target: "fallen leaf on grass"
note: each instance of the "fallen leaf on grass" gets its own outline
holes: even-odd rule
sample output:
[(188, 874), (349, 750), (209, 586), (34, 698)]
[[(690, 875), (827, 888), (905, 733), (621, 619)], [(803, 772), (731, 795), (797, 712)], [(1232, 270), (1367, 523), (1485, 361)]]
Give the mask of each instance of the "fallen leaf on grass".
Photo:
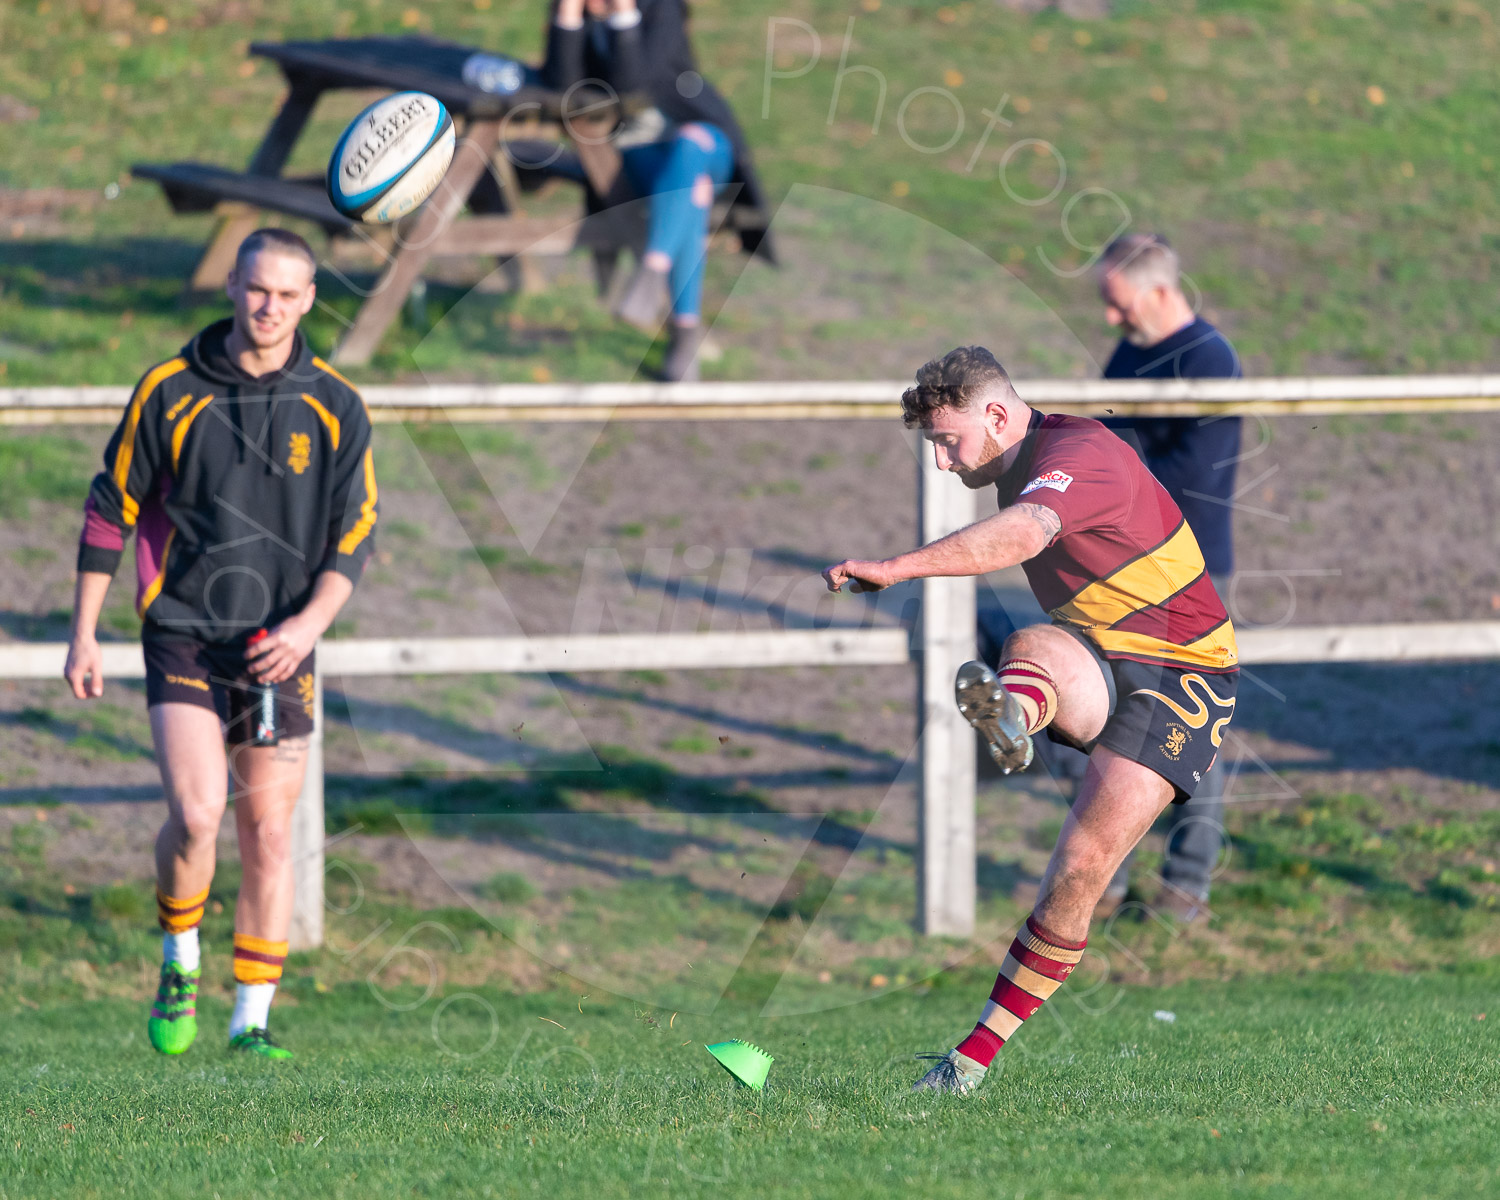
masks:
[(566, 1026), (550, 1018), (540, 1017), (538, 1019), (551, 1023), (562, 1029), (566, 1029)]

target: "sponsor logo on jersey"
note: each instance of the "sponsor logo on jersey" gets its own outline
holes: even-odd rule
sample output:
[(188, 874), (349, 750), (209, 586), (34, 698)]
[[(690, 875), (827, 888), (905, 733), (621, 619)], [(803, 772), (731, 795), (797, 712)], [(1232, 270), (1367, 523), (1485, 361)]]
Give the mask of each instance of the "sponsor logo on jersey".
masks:
[(1074, 480), (1072, 476), (1059, 470), (1051, 470), (1040, 475), (1028, 483), (1022, 490), (1020, 495), (1025, 495), (1042, 488), (1049, 488), (1064, 494)]
[(290, 437), (289, 456), (286, 464), (299, 476), (310, 466), (311, 445), (310, 435), (303, 433), (292, 433)]

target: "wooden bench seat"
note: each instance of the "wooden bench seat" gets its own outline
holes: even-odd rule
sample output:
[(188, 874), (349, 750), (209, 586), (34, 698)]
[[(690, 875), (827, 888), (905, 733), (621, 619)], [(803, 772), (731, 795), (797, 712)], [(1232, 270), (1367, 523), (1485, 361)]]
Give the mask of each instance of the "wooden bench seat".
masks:
[(207, 163), (185, 161), (165, 164), (134, 164), (131, 172), (136, 177), (155, 181), (161, 185), (175, 213), (210, 212), (223, 202), (241, 203), (314, 222), (331, 234), (345, 232), (358, 223), (341, 214), (332, 206), (322, 178), (294, 178), (254, 175)]

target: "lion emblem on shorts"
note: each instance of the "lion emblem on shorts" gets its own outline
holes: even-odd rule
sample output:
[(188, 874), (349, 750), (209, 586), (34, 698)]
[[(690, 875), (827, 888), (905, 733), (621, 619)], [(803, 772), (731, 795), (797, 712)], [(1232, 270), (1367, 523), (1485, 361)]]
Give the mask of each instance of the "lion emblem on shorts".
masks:
[(311, 718), (314, 714), (314, 703), (316, 695), (316, 686), (314, 677), (311, 672), (297, 677), (295, 682), (298, 698), (302, 705), (305, 715)]
[(1179, 758), (1186, 744), (1190, 739), (1190, 735), (1179, 725), (1171, 724), (1165, 741), (1161, 747), (1162, 752), (1169, 758), (1175, 760)]

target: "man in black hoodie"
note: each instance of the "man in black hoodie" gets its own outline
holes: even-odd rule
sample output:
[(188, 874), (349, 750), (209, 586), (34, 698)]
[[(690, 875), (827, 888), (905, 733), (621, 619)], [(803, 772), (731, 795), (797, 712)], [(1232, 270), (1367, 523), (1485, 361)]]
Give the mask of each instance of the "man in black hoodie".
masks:
[(137, 531), (136, 560), (152, 732), (169, 811), (156, 843), (158, 921), (165, 932), (160, 986), (147, 1024), (150, 1041), (160, 1053), (182, 1054), (195, 1038), (200, 959), (198, 932), (215, 866), (215, 843), (232, 776), (243, 877), (235, 915), (234, 956), (237, 1000), (229, 1031), (231, 1048), (272, 1058), (290, 1057), (267, 1034), (269, 1008), (285, 960), (292, 902), (290, 816), (300, 793), (313, 721), (313, 647), (350, 595), (372, 550), (377, 501), (368, 415), (355, 389), (309, 349), (297, 325), (314, 303), (315, 256), (303, 238), (268, 228), (242, 242), (227, 288), (235, 315), (204, 329), (175, 356), (142, 377), (109, 444), (85, 506), (66, 679), (79, 699), (103, 695), (102, 659), (95, 626), (130, 532)]

